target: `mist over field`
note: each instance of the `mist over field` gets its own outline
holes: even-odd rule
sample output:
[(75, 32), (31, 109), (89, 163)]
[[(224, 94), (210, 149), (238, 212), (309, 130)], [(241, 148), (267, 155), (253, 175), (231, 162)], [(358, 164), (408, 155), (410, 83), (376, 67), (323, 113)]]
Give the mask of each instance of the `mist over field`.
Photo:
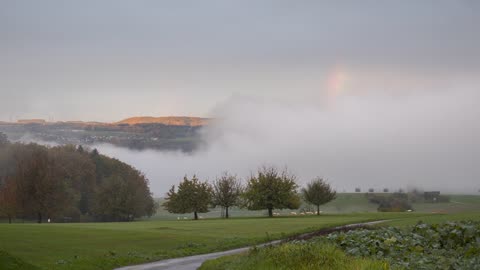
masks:
[(371, 187), (378, 190), (385, 187), (392, 189), (414, 187), (453, 192), (476, 193), (478, 189), (480, 150), (478, 140), (480, 136), (479, 109), (476, 105), (480, 95), (478, 91), (468, 89), (459, 91), (425, 91), (420, 93), (382, 94), (370, 92), (359, 95), (341, 95), (325, 103), (326, 98), (319, 97), (318, 101), (310, 102), (236, 96), (217, 106), (211, 113), (218, 120), (202, 132), (207, 143), (203, 148), (190, 154), (178, 152), (161, 152), (152, 150), (134, 151), (109, 145), (97, 145), (101, 152), (118, 158), (135, 166), (146, 173), (151, 183), (151, 187), (156, 196), (163, 196), (170, 186), (179, 182), (185, 174), (196, 174), (202, 179), (212, 180), (226, 169), (245, 178), (263, 164), (274, 165), (281, 168), (285, 166), (297, 175), (300, 185), (317, 176), (325, 177), (340, 191), (351, 191), (358, 186), (364, 191)]

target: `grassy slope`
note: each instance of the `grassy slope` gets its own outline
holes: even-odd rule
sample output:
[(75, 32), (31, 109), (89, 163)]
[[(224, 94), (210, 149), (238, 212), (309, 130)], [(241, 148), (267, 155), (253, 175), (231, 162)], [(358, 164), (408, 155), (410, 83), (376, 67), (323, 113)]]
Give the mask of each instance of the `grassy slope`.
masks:
[[(480, 195), (448, 195), (451, 201), (447, 203), (414, 203), (413, 207), (416, 212), (421, 212), (430, 213), (434, 212), (439, 213), (451, 213), (474, 212), (480, 212)], [(377, 212), (377, 205), (369, 203), (364, 193), (341, 193), (337, 195), (337, 199), (321, 207), (324, 212), (330, 213), (367, 212)]]
[(150, 221), (127, 223), (52, 224), (0, 224), (0, 250), (4, 250), (17, 257), (45, 269), (111, 269), (115, 266), (131, 264), (173, 257), (183, 256), (227, 249), (261, 242), (303, 232), (311, 231), (321, 228), (376, 219), (386, 219), (412, 217), (420, 218), (424, 215), (403, 213), (397, 214), (366, 213), (366, 214), (332, 215), (302, 217), (264, 218), (240, 218), (228, 220), (215, 219), (195, 221)]
[[(419, 203), (413, 204), (413, 208), (417, 212), (433, 213), (431, 212), (441, 213), (480, 212), (480, 196), (476, 195), (449, 195), (452, 201), (448, 203)], [(321, 210), (325, 213), (363, 213), (368, 212), (373, 213), (377, 212), (377, 205), (368, 202), (365, 196), (365, 193), (337, 193), (337, 199), (325, 205), (321, 206)], [(249, 211), (242, 209), (231, 209), (230, 212), (233, 217), (242, 217), (263, 216), (267, 213), (264, 211)], [(171, 214), (161, 208), (154, 219), (165, 220), (170, 219), (170, 220), (184, 217), (191, 218), (191, 215), (183, 215)], [(207, 218), (220, 217), (220, 209), (213, 209), (212, 211), (201, 215)], [(275, 210), (276, 212), (280, 212), (283, 216), (290, 215), (291, 210)], [(164, 201), (159, 200), (160, 204)]]

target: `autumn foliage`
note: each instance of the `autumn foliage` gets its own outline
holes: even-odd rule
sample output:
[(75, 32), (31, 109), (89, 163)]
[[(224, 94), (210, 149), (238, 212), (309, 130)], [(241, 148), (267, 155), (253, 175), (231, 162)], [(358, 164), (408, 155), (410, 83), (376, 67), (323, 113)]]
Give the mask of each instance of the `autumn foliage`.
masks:
[(148, 179), (140, 172), (129, 165), (103, 155), (99, 154), (97, 150), (87, 151), (80, 147), (70, 146), (47, 147), (36, 144), (2, 143), (0, 147), (0, 217), (6, 217), (10, 222), (14, 219), (35, 220), (40, 223), (49, 219), (56, 222), (73, 221), (130, 221), (143, 216), (151, 216), (155, 210), (155, 204), (148, 186)]

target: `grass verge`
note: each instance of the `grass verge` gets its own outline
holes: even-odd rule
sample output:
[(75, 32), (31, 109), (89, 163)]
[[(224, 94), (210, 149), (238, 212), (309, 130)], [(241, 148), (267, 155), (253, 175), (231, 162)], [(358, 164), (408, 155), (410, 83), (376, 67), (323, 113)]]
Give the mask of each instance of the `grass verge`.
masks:
[(327, 270), (381, 270), (390, 269), (389, 264), (383, 261), (361, 258), (356, 258), (346, 255), (344, 252), (332, 245), (317, 245), (307, 242), (302, 243), (289, 243), (278, 246), (258, 249), (253, 249), (247, 254), (243, 254), (224, 257), (206, 262), (201, 266), (200, 270), (275, 270), (289, 270), (293, 269), (298, 270), (323, 269)]

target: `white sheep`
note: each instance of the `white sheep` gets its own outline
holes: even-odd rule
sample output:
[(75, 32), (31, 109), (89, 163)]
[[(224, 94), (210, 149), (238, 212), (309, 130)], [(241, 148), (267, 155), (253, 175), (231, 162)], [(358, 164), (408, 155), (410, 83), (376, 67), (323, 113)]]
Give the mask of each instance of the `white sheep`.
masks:
[(297, 213), (295, 212), (290, 212), (291, 215), (297, 215)]

